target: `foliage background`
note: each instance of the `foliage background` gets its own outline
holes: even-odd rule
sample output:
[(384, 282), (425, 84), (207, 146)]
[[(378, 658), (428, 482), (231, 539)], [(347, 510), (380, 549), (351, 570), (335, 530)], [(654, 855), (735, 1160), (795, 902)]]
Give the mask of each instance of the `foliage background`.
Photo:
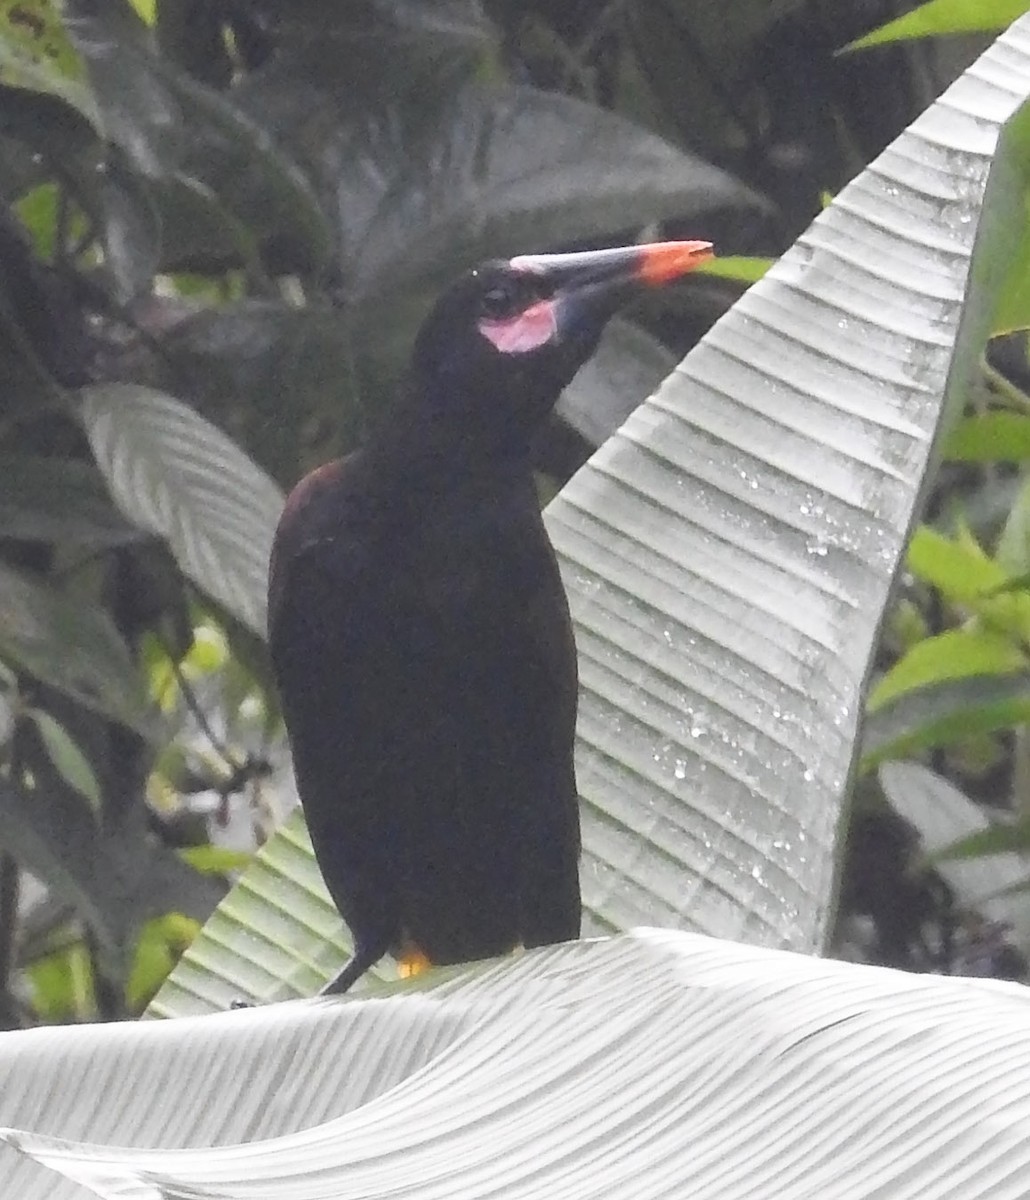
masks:
[[(305, 469), (356, 444), (403, 369), (407, 344), (431, 297), (457, 269), (484, 256), (661, 235), (709, 237), (726, 256), (778, 255), (824, 202), (909, 123), (977, 52), (973, 41), (903, 43), (839, 57), (836, 50), (909, 6), (877, 0), (592, 3), (210, 0), (37, 3), (0, 4), (0, 379), (0, 651), (3, 721), (0, 1001), (5, 1025), (138, 1012), (254, 846), (293, 803), (286, 751), (262, 647), (266, 545), (282, 493)], [(922, 859), (920, 834), (939, 845), (976, 831), (975, 852), (1018, 847), (1025, 798), (1027, 504), (1018, 463), (1027, 455), (1024, 335), (1010, 333), (993, 344), (968, 420), (956, 432), (883, 647), (844, 885), (838, 952), (893, 964), (1022, 976), (1025, 951), (1010, 906), (987, 911), (959, 877)], [(546, 492), (568, 477), (736, 297), (761, 264), (742, 261), (643, 306), (614, 328), (593, 371), (567, 394), (537, 456)], [(876, 766), (905, 753), (933, 771), (919, 781)], [(980, 801), (1015, 815), (985, 832)], [(940, 824), (947, 779), (954, 819)]]

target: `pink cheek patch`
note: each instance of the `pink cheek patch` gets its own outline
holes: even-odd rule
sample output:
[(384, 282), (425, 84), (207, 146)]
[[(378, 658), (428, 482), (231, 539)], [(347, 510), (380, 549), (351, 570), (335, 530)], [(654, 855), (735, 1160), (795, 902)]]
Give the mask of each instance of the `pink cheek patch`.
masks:
[(544, 300), (534, 304), (523, 312), (505, 320), (481, 319), (478, 324), (479, 331), (502, 353), (523, 353), (536, 349), (552, 340), (558, 334), (553, 302)]

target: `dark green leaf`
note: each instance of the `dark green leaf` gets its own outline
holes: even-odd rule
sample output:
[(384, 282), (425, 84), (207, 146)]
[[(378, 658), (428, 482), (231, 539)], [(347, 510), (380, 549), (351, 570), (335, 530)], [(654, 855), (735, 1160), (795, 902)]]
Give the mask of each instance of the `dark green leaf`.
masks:
[(477, 41), (490, 36), (492, 28), (477, 0), (433, 0), (428, 4), (421, 0), (363, 0), (358, 6), (351, 2), (339, 3), (323, 0), (261, 0), (260, 10), (273, 17), (277, 26), (295, 38), (308, 39), (314, 34), (320, 37), (333, 36), (353, 30), (356, 25), (360, 25), (360, 35), (398, 41), (401, 35), (420, 39), (434, 36), (445, 41)]
[[(28, 149), (39, 156), (44, 171), (70, 193), (90, 218), (103, 243), (105, 265), (112, 274), (120, 299), (126, 301), (149, 286), (158, 261), (159, 233), (154, 205), (143, 180), (127, 167), (124, 154), (117, 147), (105, 146), (93, 127), (73, 108), (57, 97), (0, 87), (0, 130), (23, 142)], [(50, 228), (35, 231), (37, 253), (52, 252), (55, 209), (50, 203)]]
[[(278, 479), (291, 484), (301, 472), (312, 428), (321, 425), (336, 434), (320, 443), (318, 450), (325, 459), (354, 446), (367, 416), (359, 402), (354, 371), (352, 338), (349, 318), (342, 311), (324, 306), (297, 309), (276, 302), (246, 301), (203, 312), (180, 322), (162, 340), (163, 351), (172, 366), (175, 390), (231, 431)], [(284, 420), (284, 405), (289, 409), (289, 420)]]
[(990, 674), (948, 680), (906, 692), (873, 711), (864, 723), (862, 768), (866, 771), (886, 759), (911, 755), (932, 747), (955, 743), (974, 735), (1015, 727), (1030, 721), (1030, 674), (1022, 673), (1008, 675)]
[(52, 764), (67, 784), (86, 799), (95, 815), (99, 814), (102, 802), (99, 782), (87, 757), (62, 724), (50, 714), (40, 709), (29, 707), (23, 710), (25, 716), (33, 721)]
[[(615, 114), (567, 97), (526, 87), (491, 88), (475, 82), (455, 88), (451, 79), (420, 80), (417, 91), (386, 61), (375, 64), (393, 89), (371, 83), (343, 106), (338, 98), (349, 82), (340, 77), (339, 63), (301, 63), (285, 58), (241, 90), (240, 102), (290, 144), (317, 180), (326, 209), (338, 214), (349, 299), (376, 297), (392, 303), (418, 283), (421, 304), (463, 264), (493, 255), (596, 239), (661, 218), (687, 218), (702, 230), (713, 215), (727, 210), (754, 215), (762, 211), (761, 200), (729, 175), (657, 138)], [(378, 308), (367, 312), (369, 335), (383, 337), (377, 325), (388, 317)]]
[(38, 157), (47, 170), (72, 183), (79, 194), (88, 195), (96, 190), (102, 180), (103, 142), (93, 125), (74, 107), (59, 97), (0, 85), (0, 130), (9, 137), (17, 139)]
[(152, 198), (157, 209), (162, 236), (161, 269), (169, 273), (184, 272), (221, 276), (219, 283), (225, 282), (222, 272), (237, 265), (260, 280), (263, 271), (260, 254), (260, 238), (238, 217), (224, 205), (206, 183), (181, 175), (151, 182)]
[(730, 9), (714, 4), (699, 4), (694, 0), (668, 0), (661, 8), (678, 18), (710, 53), (744, 55), (756, 44), (761, 47), (763, 37), (776, 25), (804, 8), (805, 0), (734, 0)]
[(318, 183), (325, 209), (339, 215), (339, 238), (360, 391), (370, 412), (401, 374), (415, 331), (433, 298), (461, 267), (486, 257), (602, 239), (660, 218), (680, 217), (707, 231), (710, 221), (729, 212), (754, 216), (763, 210), (756, 196), (729, 176), (609, 112), (569, 98), (524, 87), (490, 88), (476, 82), (455, 87), (450, 78), (422, 80), (416, 92), (389, 63), (377, 64), (397, 93), (339, 78), (339, 64), (293, 62), (287, 57), (242, 88), (239, 101), (290, 145)]
[(113, 278), (117, 299), (124, 304), (141, 294), (149, 291), (160, 260), (161, 234), (158, 212), (145, 182), (130, 167), (121, 153), (116, 152), (109, 155), (101, 181), (100, 218), (102, 225), (105, 263)]
[(320, 270), (329, 259), (331, 233), (305, 176), (270, 135), (236, 108), (226, 97), (196, 82), (157, 54), (151, 32), (125, 0), (111, 0), (100, 6), (81, 0), (68, 0), (65, 22), (88, 66), (109, 137), (120, 145), (139, 172), (158, 178), (191, 177), (209, 188), (226, 208), (261, 234), (288, 238), (298, 261), (292, 264), (297, 269)]
[(154, 390), (127, 384), (111, 384), (82, 389), (82, 417), (94, 453), (118, 506), (138, 525), (166, 539), (182, 571), (259, 635), (264, 635), (267, 569), (272, 537), (284, 501), (278, 487), (226, 435), (176, 399)]
[(127, 648), (106, 614), (79, 597), (66, 596), (40, 581), (0, 563), (0, 657), (85, 705), (151, 738), (156, 734), (154, 717), (144, 702), (141, 680)]
[(978, 858), (1011, 852), (1022, 852), (1030, 850), (1030, 817), (1009, 825), (998, 824), (958, 840), (930, 856), (932, 861), (946, 861)]
[[(368, 212), (371, 222), (346, 230), (349, 258), (356, 263), (357, 289), (376, 294), (422, 268), (435, 286), (453, 272), (455, 260), (471, 262), (490, 255), (596, 239), (661, 218), (688, 219), (702, 230), (714, 214), (729, 209), (757, 213), (761, 206), (754, 194), (725, 173), (647, 133), (614, 114), (563, 96), (520, 87), (498, 92), (471, 85), (445, 103), (435, 138), (416, 126), (408, 129), (409, 143), (381, 139), (386, 130), (374, 121), (350, 142), (367, 166), (339, 180), (339, 197), (357, 200), (355, 213)], [(367, 186), (373, 161), (386, 180), (399, 168), (406, 187), (370, 196)]]
[(97, 550), (131, 543), (145, 536), (113, 507), (101, 475), (91, 463), (64, 458), (35, 455), (0, 454), (0, 528), (4, 537), (21, 540), (76, 544)]
[[(42, 298), (26, 270), (27, 250), (22, 241), (10, 228), (0, 225), (0, 252), (3, 258), (3, 270), (0, 274), (0, 377), (4, 381), (0, 393), (0, 414), (9, 417), (59, 404), (63, 398), (61, 388), (49, 372), (22, 324), (26, 317), (42, 322), (48, 321)], [(18, 259), (17, 270), (14, 264), (15, 255)]]
[(117, 824), (98, 824), (81, 799), (71, 793), (38, 788), (31, 793), (21, 791), (0, 776), (0, 827), (3, 847), (75, 908), (89, 922), (115, 963), (124, 964), (136, 926), (150, 917), (178, 910), (203, 921), (224, 890), (214, 878), (207, 878), (192, 870), (171, 851), (155, 843), (148, 831), (141, 804)]

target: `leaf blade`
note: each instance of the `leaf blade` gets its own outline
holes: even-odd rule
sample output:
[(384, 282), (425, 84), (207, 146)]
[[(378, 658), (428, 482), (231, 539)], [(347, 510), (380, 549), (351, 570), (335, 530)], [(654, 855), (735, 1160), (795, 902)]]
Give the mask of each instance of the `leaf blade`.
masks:
[(127, 384), (106, 384), (81, 390), (81, 415), (95, 456), (121, 512), (142, 527), (166, 539), (184, 573), (260, 636), (265, 636), (266, 578), (271, 542), (283, 501), (279, 488), (223, 433), (176, 399), (154, 390)]
[(94, 816), (99, 814), (102, 801), (99, 782), (86, 755), (60, 722), (44, 710), (31, 707), (24, 709), (25, 716), (32, 720), (38, 731), (49, 758), (65, 782), (87, 800)]
[(126, 645), (105, 612), (60, 593), (28, 575), (0, 563), (0, 656), (88, 707), (126, 725), (152, 741), (158, 734), (154, 716), (145, 703), (142, 682)]
[[(1030, 1163), (1030, 1146), (1023, 1134), (1030, 1069), (1024, 1054), (1030, 1011), (1025, 989), (992, 981), (916, 975), (742, 946), (667, 930), (645, 930), (617, 939), (552, 947), (398, 986), (365, 1003), (349, 999), (273, 1006), (196, 1020), (68, 1030), (7, 1036), (0, 1052), (0, 1118), (6, 1142), (36, 1156), (11, 1174), (21, 1200), (53, 1198), (56, 1178), (41, 1163), (110, 1197), (136, 1194), (274, 1196), (279, 1200), (396, 1195), (400, 1180), (412, 1195), (466, 1200), (498, 1194), (520, 1200), (560, 1194), (573, 1200), (612, 1196), (789, 1196), (863, 1200), (876, 1193), (903, 1197), (963, 1196), (964, 1200), (1018, 1200)], [(62, 1089), (72, 1060), (82, 1087)], [(991, 1131), (970, 1143), (970, 1127)]]
[(1013, 728), (1030, 721), (1030, 676), (1018, 672), (1010, 674), (972, 674), (962, 678), (949, 678), (927, 686), (904, 691), (877, 707), (864, 722), (862, 748), (862, 769), (867, 770), (889, 758), (898, 758), (979, 734)]

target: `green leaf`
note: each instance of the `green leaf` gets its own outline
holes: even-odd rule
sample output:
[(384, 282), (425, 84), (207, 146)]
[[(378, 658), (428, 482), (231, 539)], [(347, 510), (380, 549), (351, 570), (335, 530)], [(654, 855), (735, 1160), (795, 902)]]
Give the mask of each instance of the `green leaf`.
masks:
[(997, 461), (1021, 461), (1030, 457), (1030, 415), (1006, 411), (995, 411), (963, 418), (950, 432), (944, 443), (943, 452), (945, 457), (953, 460), (979, 463)]
[(12, 293), (20, 285), (32, 295), (34, 290), (23, 274), (24, 261), (19, 262), (16, 274), (9, 259), (13, 248), (27, 258), (25, 247), (6, 228), (3, 233), (5, 260), (4, 270), (0, 277), (0, 375), (4, 380), (0, 395), (0, 413), (8, 420), (57, 406), (63, 399), (62, 390), (53, 378), (21, 324), (20, 317), (39, 313), (25, 314)]
[(193, 628), (193, 642), (182, 663), (183, 670), (195, 677), (213, 673), (226, 667), (230, 659), (229, 647), (224, 634), (216, 625), (204, 623)]
[(176, 399), (148, 388), (126, 384), (106, 384), (83, 389), (81, 413), (94, 455), (122, 512), (141, 527), (166, 539), (182, 571), (258, 635), (264, 636), (267, 570), (271, 544), (283, 501), (278, 487), (223, 433)]
[[(490, 257), (610, 235), (612, 230), (665, 218), (687, 219), (700, 230), (718, 213), (759, 214), (764, 208), (758, 197), (734, 178), (610, 112), (568, 97), (523, 86), (500, 88), (475, 80), (456, 88), (450, 75), (407, 81), (397, 69), (395, 48), (389, 43), (361, 47), (363, 66), (355, 82), (331, 43), (320, 53), (287, 54), (238, 90), (239, 103), (293, 147), (317, 184), (325, 209), (340, 214), (340, 250), (349, 272), (347, 296), (367, 338), (384, 339), (385, 329), (399, 325), (405, 348), (432, 295), (452, 280), (456, 267)], [(411, 297), (399, 312), (398, 297)]]
[[(324, 886), (312, 852), (302, 815), (297, 810), (280, 827), (273, 838), (256, 854), (248, 870), (205, 925), (202, 937), (186, 952), (147, 1011), (152, 1016), (172, 1016), (227, 1010), (235, 999), (259, 996), (285, 999), (314, 994), (334, 975), (341, 961), (352, 951), (352, 943)], [(396, 970), (385, 960), (371, 971), (372, 979), (397, 979)], [(239, 934), (246, 928), (249, 944), (244, 952)], [(225, 951), (212, 952), (219, 943)]]
[(0, 1138), (26, 1158), (5, 1154), (7, 1192), (20, 1200), (76, 1196), (66, 1180), (106, 1197), (268, 1197), (295, 1200), (412, 1196), (453, 1200), (626, 1197), (816, 1197), (865, 1200), (872, 1196), (1017, 1200), (1030, 1167), (1024, 1099), (1030, 1087), (1025, 1051), (1030, 1015), (1025, 989), (992, 981), (911, 974), (721, 942), (666, 930), (646, 930), (616, 939), (552, 947), (395, 987), (368, 1001), (322, 1000), (171, 1022), (142, 1022), (8, 1033), (0, 1045)]
[(737, 281), (750, 284), (761, 278), (776, 261), (770, 258), (725, 255), (717, 257), (698, 268), (698, 273)]
[(1004, 566), (988, 557), (968, 530), (962, 529), (953, 540), (923, 525), (914, 533), (907, 552), (907, 565), (914, 575), (937, 588), (948, 601), (979, 615), (992, 630), (1006, 633), (1015, 641), (1022, 639), (1030, 640), (1030, 594), (1015, 586)]
[(0, 86), (0, 130), (26, 147), (38, 161), (40, 172), (48, 181), (20, 200), (19, 209), (33, 235), (37, 257), (51, 258), (58, 219), (56, 203), (57, 182), (65, 202), (62, 219), (66, 242), (88, 241), (83, 234), (93, 232), (101, 242), (105, 267), (112, 277), (120, 299), (127, 302), (150, 285), (157, 260), (160, 239), (156, 212), (144, 180), (127, 168), (125, 157), (116, 146), (106, 145), (93, 127), (79, 112), (57, 97)]
[[(247, 300), (212, 308), (180, 321), (162, 340), (162, 349), (172, 366), (179, 394), (186, 396), (213, 420), (232, 420), (248, 448), (274, 477), (292, 482), (310, 448), (307, 443), (312, 425), (328, 426), (337, 436), (328, 444), (328, 456), (354, 447), (368, 415), (358, 400), (352, 324), (346, 313), (326, 305), (310, 305), (302, 309), (262, 300)], [(283, 396), (290, 396), (291, 421), (281, 421)]]
[(930, 0), (920, 6), (847, 45), (843, 50), (848, 51), (915, 38), (1003, 30), (1030, 8), (1029, 0)]
[(65, 782), (87, 799), (94, 814), (99, 816), (102, 800), (99, 782), (87, 757), (65, 728), (53, 716), (42, 710), (29, 707), (23, 710), (25, 716), (31, 719), (36, 726), (49, 758)]
[[(36, 254), (44, 261), (52, 261), (55, 254), (55, 231), (58, 217), (59, 191), (57, 183), (47, 182), (37, 185), (22, 195), (12, 208), (20, 224), (29, 235)], [(84, 229), (80, 227), (73, 230), (75, 236), (80, 236)]]
[(212, 845), (204, 845), (179, 849), (179, 856), (194, 869), (205, 874), (226, 874), (246, 868), (253, 860), (253, 853), (240, 851)]
[(104, 262), (112, 277), (116, 298), (124, 305), (151, 290), (154, 275), (159, 266), (162, 237), (160, 215), (146, 182), (132, 168), (124, 154), (110, 151), (105, 161), (105, 167), (100, 180), (100, 194), (96, 206), (103, 232)]
[(932, 857), (932, 861), (950, 861), (986, 857), (1004, 853), (1030, 851), (1030, 817), (1009, 825), (996, 825), (969, 835), (936, 852)]
[(483, 44), (492, 45), (497, 39), (497, 30), (480, 5), (466, 0), (435, 0), (428, 6), (420, 0), (375, 0), (361, 10), (360, 23), (354, 20), (355, 10), (320, 0), (295, 0), (277, 11), (277, 20), (300, 41), (311, 41), (313, 36), (326, 40), (343, 56), (342, 41), (351, 40), (367, 50), (384, 40), (399, 52), (409, 48), (415, 53), (432, 58), (440, 53), (464, 46), (480, 50)]
[(82, 63), (61, 22), (57, 5), (47, 0), (1, 0), (0, 5), (0, 84), (52, 94), (67, 102), (95, 126), (99, 123), (96, 104), (89, 87)]
[(863, 725), (862, 770), (868, 770), (886, 759), (913, 755), (930, 748), (958, 743), (972, 736), (1016, 727), (1030, 722), (1030, 675), (1022, 672), (1014, 674), (969, 675), (958, 679), (950, 679), (905, 691), (881, 703), (869, 716)]
[(994, 335), (1003, 335), (1026, 329), (1030, 324), (1030, 220), (1026, 226), (1013, 240), (1011, 251), (1011, 268), (1007, 285), (999, 299), (992, 329)]
[(671, 0), (662, 6), (632, 5), (628, 7), (626, 15), (636, 23), (649, 19), (655, 30), (655, 38), (645, 42), (646, 58), (657, 57), (664, 48), (680, 55), (665, 71), (665, 104), (671, 108), (699, 85), (682, 68), (685, 57), (682, 47), (682, 34), (686, 34), (704, 57), (727, 80), (731, 78), (730, 72), (761, 51), (764, 41), (777, 26), (789, 26), (792, 18), (805, 9), (805, 0), (734, 0), (731, 11), (714, 4), (699, 4), (694, 0)]
[(239, 221), (263, 234), (289, 241), (297, 259), (290, 268), (320, 272), (330, 260), (332, 233), (307, 178), (273, 137), (239, 110), (230, 97), (199, 84), (156, 53), (152, 32), (125, 0), (109, 0), (100, 6), (81, 0), (65, 0), (65, 24), (85, 61), (102, 110), (107, 136), (121, 147), (138, 172), (155, 179), (185, 178), (204, 185)]
[(1026, 655), (1010, 637), (990, 629), (961, 628), (945, 632), (917, 643), (890, 669), (873, 689), (868, 699), (868, 710), (873, 713), (897, 697), (930, 684), (988, 674), (1006, 674), (1025, 670), (1028, 664)]
[(126, 986), (126, 1000), (133, 1010), (140, 1010), (159, 988), (179, 956), (200, 930), (200, 923), (175, 912), (152, 919), (144, 924), (137, 942), (132, 966)]
[(913, 535), (907, 551), (907, 566), (915, 576), (939, 589), (948, 600), (961, 604), (972, 605), (993, 593), (1007, 579), (1007, 571), (989, 558), (968, 533), (953, 540), (927, 526), (920, 526)]
[(43, 167), (52, 175), (58, 173), (62, 181), (73, 185), (74, 193), (84, 201), (99, 188), (104, 167), (104, 148), (102, 140), (94, 126), (75, 108), (61, 98), (44, 93), (23, 90), (0, 84), (0, 130), (24, 144), (30, 151), (38, 156)]
[(1020, 490), (1017, 498), (1010, 511), (998, 541), (996, 552), (997, 559), (1009, 576), (1022, 576), (1030, 573), (1030, 479)]
[(978, 614), (989, 628), (1011, 636), (1013, 641), (1030, 640), (1030, 594), (1009, 577), (1005, 567), (986, 555), (968, 529), (962, 529), (951, 539), (923, 525), (916, 530), (909, 545), (908, 558), (909, 571), (925, 582), (933, 584), (945, 599)]
[(22, 540), (76, 545), (95, 551), (130, 544), (145, 536), (113, 507), (101, 475), (92, 463), (59, 457), (24, 454), (0, 454), (0, 525), (6, 537)]
[(1030, 573), (1007, 579), (1004, 583), (1000, 584), (988, 593), (989, 597), (1004, 595), (1014, 592), (1023, 591), (1030, 591)]
[(87, 922), (110, 969), (123, 970), (139, 924), (150, 917), (175, 910), (203, 920), (225, 890), (216, 879), (196, 873), (167, 848), (156, 843), (141, 805), (134, 805), (118, 816), (99, 824), (82, 800), (69, 790), (37, 787), (31, 793), (18, 789), (0, 776), (0, 826), (4, 850), (47, 885), (53, 896), (73, 906), (78, 917)]
[(96, 1016), (92, 969), (87, 948), (81, 941), (32, 963), (25, 971), (31, 991), (33, 1009), (42, 1020), (50, 1022), (75, 1022), (88, 1020)]
[(360, 39), (355, 48), (353, 36), (318, 47), (291, 48), (234, 92), (239, 106), (291, 147), (316, 185), (324, 209), (339, 214), (338, 244), (347, 282), (345, 295), (346, 341), (339, 346), (354, 355), (345, 372), (321, 371), (321, 380), (341, 378), (344, 404), (325, 411), (351, 431), (357, 414), (351, 398), (358, 394), (369, 416), (401, 377), (415, 331), (439, 289), (451, 282), (456, 271), (483, 258), (611, 236), (611, 231), (669, 217), (698, 227), (732, 213), (751, 220), (766, 213), (762, 201), (737, 180), (606, 110), (560, 95), (522, 86), (503, 87), (454, 69), (403, 71), (408, 57), (396, 38)]
[(1030, 209), (1030, 113), (1023, 111), (1016, 116), (1006, 130), (1006, 138), (1011, 141), (1014, 153), (1006, 157), (1003, 167), (1007, 177), (1004, 184), (1013, 215), (1021, 218), (1005, 249), (1005, 279), (995, 304), (992, 333), (1003, 334), (1030, 326)]
[(31, 577), (0, 563), (0, 657), (85, 705), (152, 739), (158, 735), (153, 715), (144, 702), (141, 678), (125, 644), (105, 612), (91, 606), (80, 597), (65, 596)]

